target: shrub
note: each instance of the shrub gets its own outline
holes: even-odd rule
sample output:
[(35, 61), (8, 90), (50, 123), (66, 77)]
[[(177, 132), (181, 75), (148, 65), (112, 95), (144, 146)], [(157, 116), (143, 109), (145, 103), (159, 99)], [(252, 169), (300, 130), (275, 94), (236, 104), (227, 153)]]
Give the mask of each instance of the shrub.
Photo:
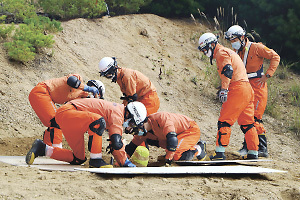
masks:
[(47, 17), (43, 16), (34, 16), (36, 17), (25, 19), (24, 22), (26, 24), (31, 25), (35, 27), (38, 30), (43, 32), (44, 31), (48, 31), (54, 33), (63, 30), (61, 26), (61, 22), (55, 20), (51, 20)]
[(30, 17), (36, 16), (35, 8), (33, 5), (29, 4), (27, 0), (2, 0), (2, 10), (4, 13), (8, 13), (10, 15), (7, 19), (9, 23), (14, 22), (18, 22), (16, 23), (22, 22), (27, 18), (32, 18)]
[(8, 54), (10, 58), (17, 61), (26, 62), (34, 59), (35, 55), (33, 46), (29, 42), (18, 40), (13, 40), (15, 41), (5, 43), (5, 46), (8, 50)]
[(35, 56), (39, 49), (45, 47), (51, 47), (54, 42), (53, 37), (52, 35), (45, 35), (40, 32), (32, 25), (21, 24), (13, 36), (13, 41), (11, 42), (6, 42), (5, 45), (6, 49), (7, 47), (9, 57), (14, 60), (24, 62), (26, 62), (34, 59)]
[(141, 7), (149, 4), (152, 0), (134, 0), (130, 1), (124, 0), (107, 0), (105, 1), (108, 5), (108, 8), (112, 11), (112, 15), (119, 15), (126, 14), (137, 13), (140, 9)]
[(59, 0), (41, 0), (37, 3), (43, 8), (44, 12), (54, 16), (58, 16), (62, 18), (63, 19), (69, 19), (81, 17), (88, 18), (92, 18), (100, 16), (104, 13), (106, 12), (106, 8), (105, 4), (103, 0), (63, 0), (65, 1)]
[(5, 39), (10, 36), (13, 30), (15, 29), (14, 24), (10, 24), (12, 25), (0, 25), (0, 38)]

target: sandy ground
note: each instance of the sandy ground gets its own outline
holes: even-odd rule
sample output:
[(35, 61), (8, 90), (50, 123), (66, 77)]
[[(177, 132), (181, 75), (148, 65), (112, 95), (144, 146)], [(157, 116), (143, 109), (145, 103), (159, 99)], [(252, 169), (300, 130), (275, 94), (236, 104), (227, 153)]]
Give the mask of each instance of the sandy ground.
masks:
[[(26, 155), (34, 139), (41, 138), (44, 128), (30, 106), (28, 99), (29, 92), (37, 83), (44, 80), (63, 76), (72, 73), (80, 73), (86, 81), (90, 79), (99, 79), (97, 64), (103, 56), (117, 56), (119, 66), (131, 68), (141, 71), (152, 80), (158, 91), (161, 101), (160, 111), (166, 111), (182, 113), (196, 120), (201, 130), (201, 139), (207, 141), (208, 154), (213, 154), (220, 105), (215, 98), (215, 89), (209, 84), (210, 80), (205, 75), (210, 66), (208, 60), (202, 57), (196, 49), (199, 35), (208, 30), (200, 24), (195, 25), (191, 20), (171, 20), (152, 15), (129, 15), (110, 18), (105, 18), (92, 20), (78, 19), (62, 23), (64, 30), (55, 36), (56, 41), (53, 50), (45, 50), (47, 55), (38, 57), (35, 61), (23, 65), (8, 61), (6, 53), (1, 47), (0, 52), (0, 85), (0, 149), (1, 155)], [(263, 116), (268, 135), (270, 157), (273, 161), (258, 164), (260, 166), (289, 171), (285, 174), (251, 175), (214, 175), (160, 176), (102, 176), (85, 172), (51, 172), (25, 167), (17, 167), (0, 163), (0, 199), (7, 199), (218, 199), (300, 199), (300, 160), (299, 147), (300, 143), (292, 133), (285, 129), (285, 122), (278, 121), (268, 116)], [(240, 149), (243, 135), (236, 123), (233, 127), (230, 145), (226, 153), (229, 159), (234, 159), (230, 152)], [(105, 83), (107, 91), (105, 95), (106, 100), (118, 102), (121, 95), (118, 85), (104, 79), (100, 79)], [(151, 163), (156, 162), (157, 156), (163, 154), (162, 149), (150, 148)], [(125, 140), (130, 141), (132, 136), (124, 135)], [(109, 159), (110, 155), (104, 154), (104, 158)]]

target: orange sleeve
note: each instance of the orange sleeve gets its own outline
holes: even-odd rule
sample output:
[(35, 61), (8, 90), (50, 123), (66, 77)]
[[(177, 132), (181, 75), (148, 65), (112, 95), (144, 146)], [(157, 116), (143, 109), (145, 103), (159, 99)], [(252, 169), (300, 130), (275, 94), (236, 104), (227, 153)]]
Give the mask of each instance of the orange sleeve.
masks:
[(279, 64), (280, 60), (280, 56), (272, 49), (270, 49), (264, 45), (260, 43), (258, 43), (257, 47), (258, 47), (257, 49), (259, 56), (270, 60), (269, 68), (266, 70), (266, 74), (269, 74), (271, 77), (274, 74)]
[(125, 68), (119, 68), (118, 71), (118, 75), (117, 82), (120, 87), (121, 92), (126, 94), (127, 96), (131, 96), (135, 94), (136, 92), (136, 83), (137, 85), (134, 75), (133, 70)]
[(230, 57), (227, 52), (223, 51), (222, 52), (222, 48), (218, 53), (216, 59), (218, 68), (218, 72), (221, 79), (221, 87), (224, 89), (228, 89), (231, 79), (227, 78), (224, 74), (221, 73), (224, 67), (228, 64), (230, 64), (232, 67), (232, 63)]

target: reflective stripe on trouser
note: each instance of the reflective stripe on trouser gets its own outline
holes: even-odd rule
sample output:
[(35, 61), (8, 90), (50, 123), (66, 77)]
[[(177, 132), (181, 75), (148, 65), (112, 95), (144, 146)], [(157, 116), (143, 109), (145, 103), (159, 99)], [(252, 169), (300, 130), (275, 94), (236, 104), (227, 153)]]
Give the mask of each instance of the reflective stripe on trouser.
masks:
[[(102, 137), (93, 132), (89, 129), (89, 125), (96, 120), (100, 119), (101, 117), (100, 115), (87, 111), (78, 111), (72, 104), (66, 104), (61, 107), (58, 110), (55, 118), (63, 133), (67, 142), (72, 150), (74, 155), (79, 159), (84, 160), (85, 158), (85, 149), (84, 134), (87, 130), (90, 136), (93, 136), (93, 140), (92, 144), (91, 153), (98, 154), (102, 153)], [(67, 157), (69, 155), (69, 154), (65, 156)]]
[(266, 81), (264, 85), (262, 88), (258, 81), (260, 79), (258, 78), (252, 78), (254, 79), (249, 79), (251, 85), (254, 92), (254, 116), (258, 119), (262, 119), (267, 103), (268, 94), (267, 83)]
[[(254, 96), (253, 91), (249, 82), (242, 82), (238, 81), (240, 82), (235, 82), (230, 84), (229, 89), (227, 101), (223, 103), (220, 114), (219, 121), (221, 122), (225, 122), (232, 126), (237, 120), (239, 125), (243, 125), (254, 124), (254, 103), (253, 105)], [(254, 129), (250, 134), (249, 138), (252, 138), (252, 142), (248, 140), (249, 144), (249, 150), (257, 150), (258, 146), (258, 139), (256, 129)], [(220, 133), (227, 132), (227, 134), (222, 136), (222, 141), (224, 141), (224, 145), (229, 145), (230, 136), (231, 128), (227, 127), (228, 130), (225, 130)], [(256, 134), (256, 138), (255, 136), (251, 137), (254, 131)], [(216, 145), (219, 146), (218, 139), (216, 141)], [(245, 133), (245, 137), (247, 137), (246, 135)]]
[(43, 136), (43, 142), (48, 145), (51, 146), (53, 145), (51, 144), (61, 144), (62, 142), (62, 131), (60, 129), (51, 127), (47, 129), (46, 129)]
[(195, 150), (196, 148), (194, 147), (200, 139), (200, 134), (201, 136), (200, 130), (196, 122), (192, 121), (190, 123), (190, 128), (183, 132), (178, 134), (177, 137), (178, 141), (178, 145), (173, 158), (175, 160), (179, 160), (182, 155), (185, 151), (191, 150)]
[(137, 100), (141, 102), (145, 105), (145, 106), (147, 110), (147, 115), (149, 115), (157, 112), (160, 106), (160, 101), (158, 95), (156, 91), (151, 91), (149, 92), (144, 96), (140, 99)]
[(29, 95), (29, 100), (32, 107), (35, 112), (41, 121), (46, 127), (50, 127), (50, 121), (55, 115), (57, 109), (55, 105), (50, 96), (48, 89), (46, 85), (42, 83), (40, 83), (32, 89)]

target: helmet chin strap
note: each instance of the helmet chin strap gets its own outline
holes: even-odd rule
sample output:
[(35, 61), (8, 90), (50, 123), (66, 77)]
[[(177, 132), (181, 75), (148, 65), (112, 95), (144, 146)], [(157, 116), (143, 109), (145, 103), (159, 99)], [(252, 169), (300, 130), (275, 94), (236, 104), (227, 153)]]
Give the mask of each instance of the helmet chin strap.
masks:
[(117, 69), (118, 69), (117, 67), (114, 73), (114, 77), (112, 78), (112, 82), (116, 83), (117, 79)]
[(238, 37), (239, 41), (241, 42), (241, 46), (238, 51), (238, 52), (242, 51), (242, 50), (245, 45), (244, 43), (245, 39), (245, 37), (242, 41), (240, 37)]
[(214, 52), (216, 46), (216, 42), (215, 45), (213, 49), (210, 48), (212, 52), (212, 55), (210, 57), (210, 64), (213, 65), (212, 60), (213, 60)]

